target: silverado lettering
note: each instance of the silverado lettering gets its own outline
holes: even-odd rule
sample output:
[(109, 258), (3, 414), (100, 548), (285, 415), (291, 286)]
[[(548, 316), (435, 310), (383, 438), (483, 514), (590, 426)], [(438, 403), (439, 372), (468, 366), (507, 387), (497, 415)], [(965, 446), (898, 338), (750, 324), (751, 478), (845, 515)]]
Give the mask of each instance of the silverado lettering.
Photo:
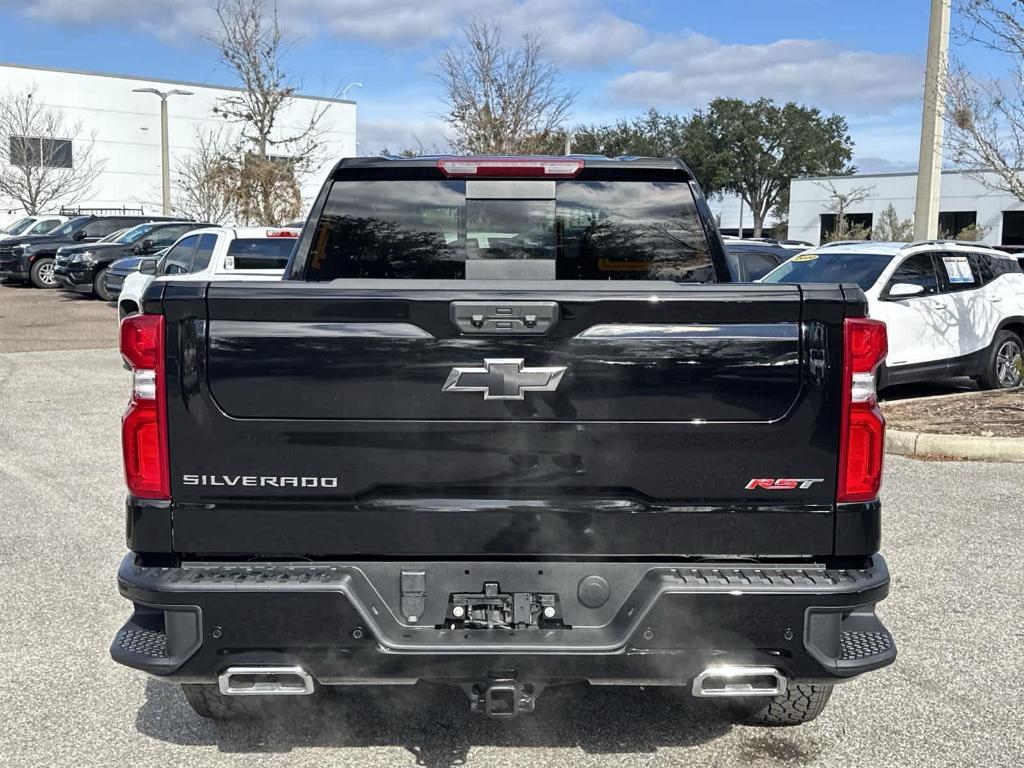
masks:
[(289, 477), (226, 475), (208, 475), (184, 474), (181, 481), (184, 486), (223, 486), (234, 487), (240, 485), (244, 487), (290, 487), (313, 488), (338, 488), (338, 477), (301, 477), (293, 476)]
[[(596, 685), (681, 686), (693, 697), (748, 698), (747, 706), (729, 710), (762, 725), (794, 724), (819, 715), (834, 685), (893, 662), (896, 645), (875, 611), (890, 589), (887, 567), (879, 553), (884, 425), (875, 400), (875, 379), (886, 353), (885, 325), (866, 317), (866, 297), (854, 284), (737, 284), (706, 201), (687, 167), (677, 159), (572, 157), (363, 157), (342, 159), (327, 179), (279, 282), (154, 279), (141, 301), (145, 312), (124, 319), (120, 346), (136, 381), (123, 424), (129, 549), (117, 579), (132, 611), (110, 649), (116, 661), (180, 684), (192, 708), (206, 717), (260, 716), (272, 694), (311, 694), (326, 686), (440, 681), (466, 693), (471, 709), (498, 718), (528, 712), (549, 685), (586, 681)], [(219, 471), (181, 474), (186, 465)]]

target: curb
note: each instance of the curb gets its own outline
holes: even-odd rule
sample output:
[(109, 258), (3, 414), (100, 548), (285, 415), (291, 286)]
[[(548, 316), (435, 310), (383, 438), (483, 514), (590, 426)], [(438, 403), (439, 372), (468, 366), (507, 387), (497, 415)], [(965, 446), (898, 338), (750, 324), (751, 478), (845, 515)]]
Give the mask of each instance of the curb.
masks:
[(923, 458), (954, 459), (1005, 462), (1024, 462), (1024, 439), (940, 434), (902, 431), (890, 429), (886, 430), (886, 451), (891, 454)]

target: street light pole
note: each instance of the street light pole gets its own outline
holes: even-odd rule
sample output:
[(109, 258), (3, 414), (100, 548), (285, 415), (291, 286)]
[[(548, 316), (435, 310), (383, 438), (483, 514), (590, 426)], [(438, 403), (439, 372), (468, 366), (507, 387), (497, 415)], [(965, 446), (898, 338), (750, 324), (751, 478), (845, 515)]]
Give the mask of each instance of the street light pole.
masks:
[(194, 92), (176, 89), (164, 92), (153, 88), (141, 88), (132, 90), (138, 93), (149, 93), (159, 96), (161, 100), (160, 112), (161, 122), (161, 166), (162, 188), (162, 212), (165, 217), (171, 215), (170, 170), (169, 141), (168, 98), (173, 95), (179, 95), (186, 96), (193, 95)]
[(951, 0), (931, 0), (925, 87), (920, 146), (914, 225), (914, 239), (918, 241), (937, 238), (940, 196), (943, 125), (946, 83)]

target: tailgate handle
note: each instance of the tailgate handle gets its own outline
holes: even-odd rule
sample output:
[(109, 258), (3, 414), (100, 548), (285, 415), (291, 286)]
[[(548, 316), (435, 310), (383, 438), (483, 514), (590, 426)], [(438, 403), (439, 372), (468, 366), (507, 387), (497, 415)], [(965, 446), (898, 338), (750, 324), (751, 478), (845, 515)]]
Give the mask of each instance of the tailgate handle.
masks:
[(451, 321), (461, 333), (469, 335), (542, 335), (547, 333), (557, 324), (559, 317), (559, 304), (553, 301), (503, 302), (456, 301), (451, 303), (450, 308)]

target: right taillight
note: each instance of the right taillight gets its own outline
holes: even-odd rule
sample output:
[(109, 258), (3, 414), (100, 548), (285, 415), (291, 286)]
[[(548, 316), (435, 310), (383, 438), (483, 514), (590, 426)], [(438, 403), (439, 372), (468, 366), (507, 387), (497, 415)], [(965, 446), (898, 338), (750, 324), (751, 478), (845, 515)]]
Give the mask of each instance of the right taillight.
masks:
[(877, 403), (877, 372), (887, 353), (887, 335), (885, 323), (865, 318), (849, 318), (844, 321), (843, 380), (843, 401), (837, 500), (841, 502), (862, 502), (877, 498), (881, 482), (884, 451), (885, 422)]
[(120, 349), (123, 357), (132, 370), (133, 380), (131, 400), (122, 420), (122, 444), (126, 483), (131, 494), (137, 497), (153, 499), (170, 499), (166, 423), (166, 405), (164, 387), (164, 319), (162, 315), (137, 314), (125, 318), (120, 325)]

